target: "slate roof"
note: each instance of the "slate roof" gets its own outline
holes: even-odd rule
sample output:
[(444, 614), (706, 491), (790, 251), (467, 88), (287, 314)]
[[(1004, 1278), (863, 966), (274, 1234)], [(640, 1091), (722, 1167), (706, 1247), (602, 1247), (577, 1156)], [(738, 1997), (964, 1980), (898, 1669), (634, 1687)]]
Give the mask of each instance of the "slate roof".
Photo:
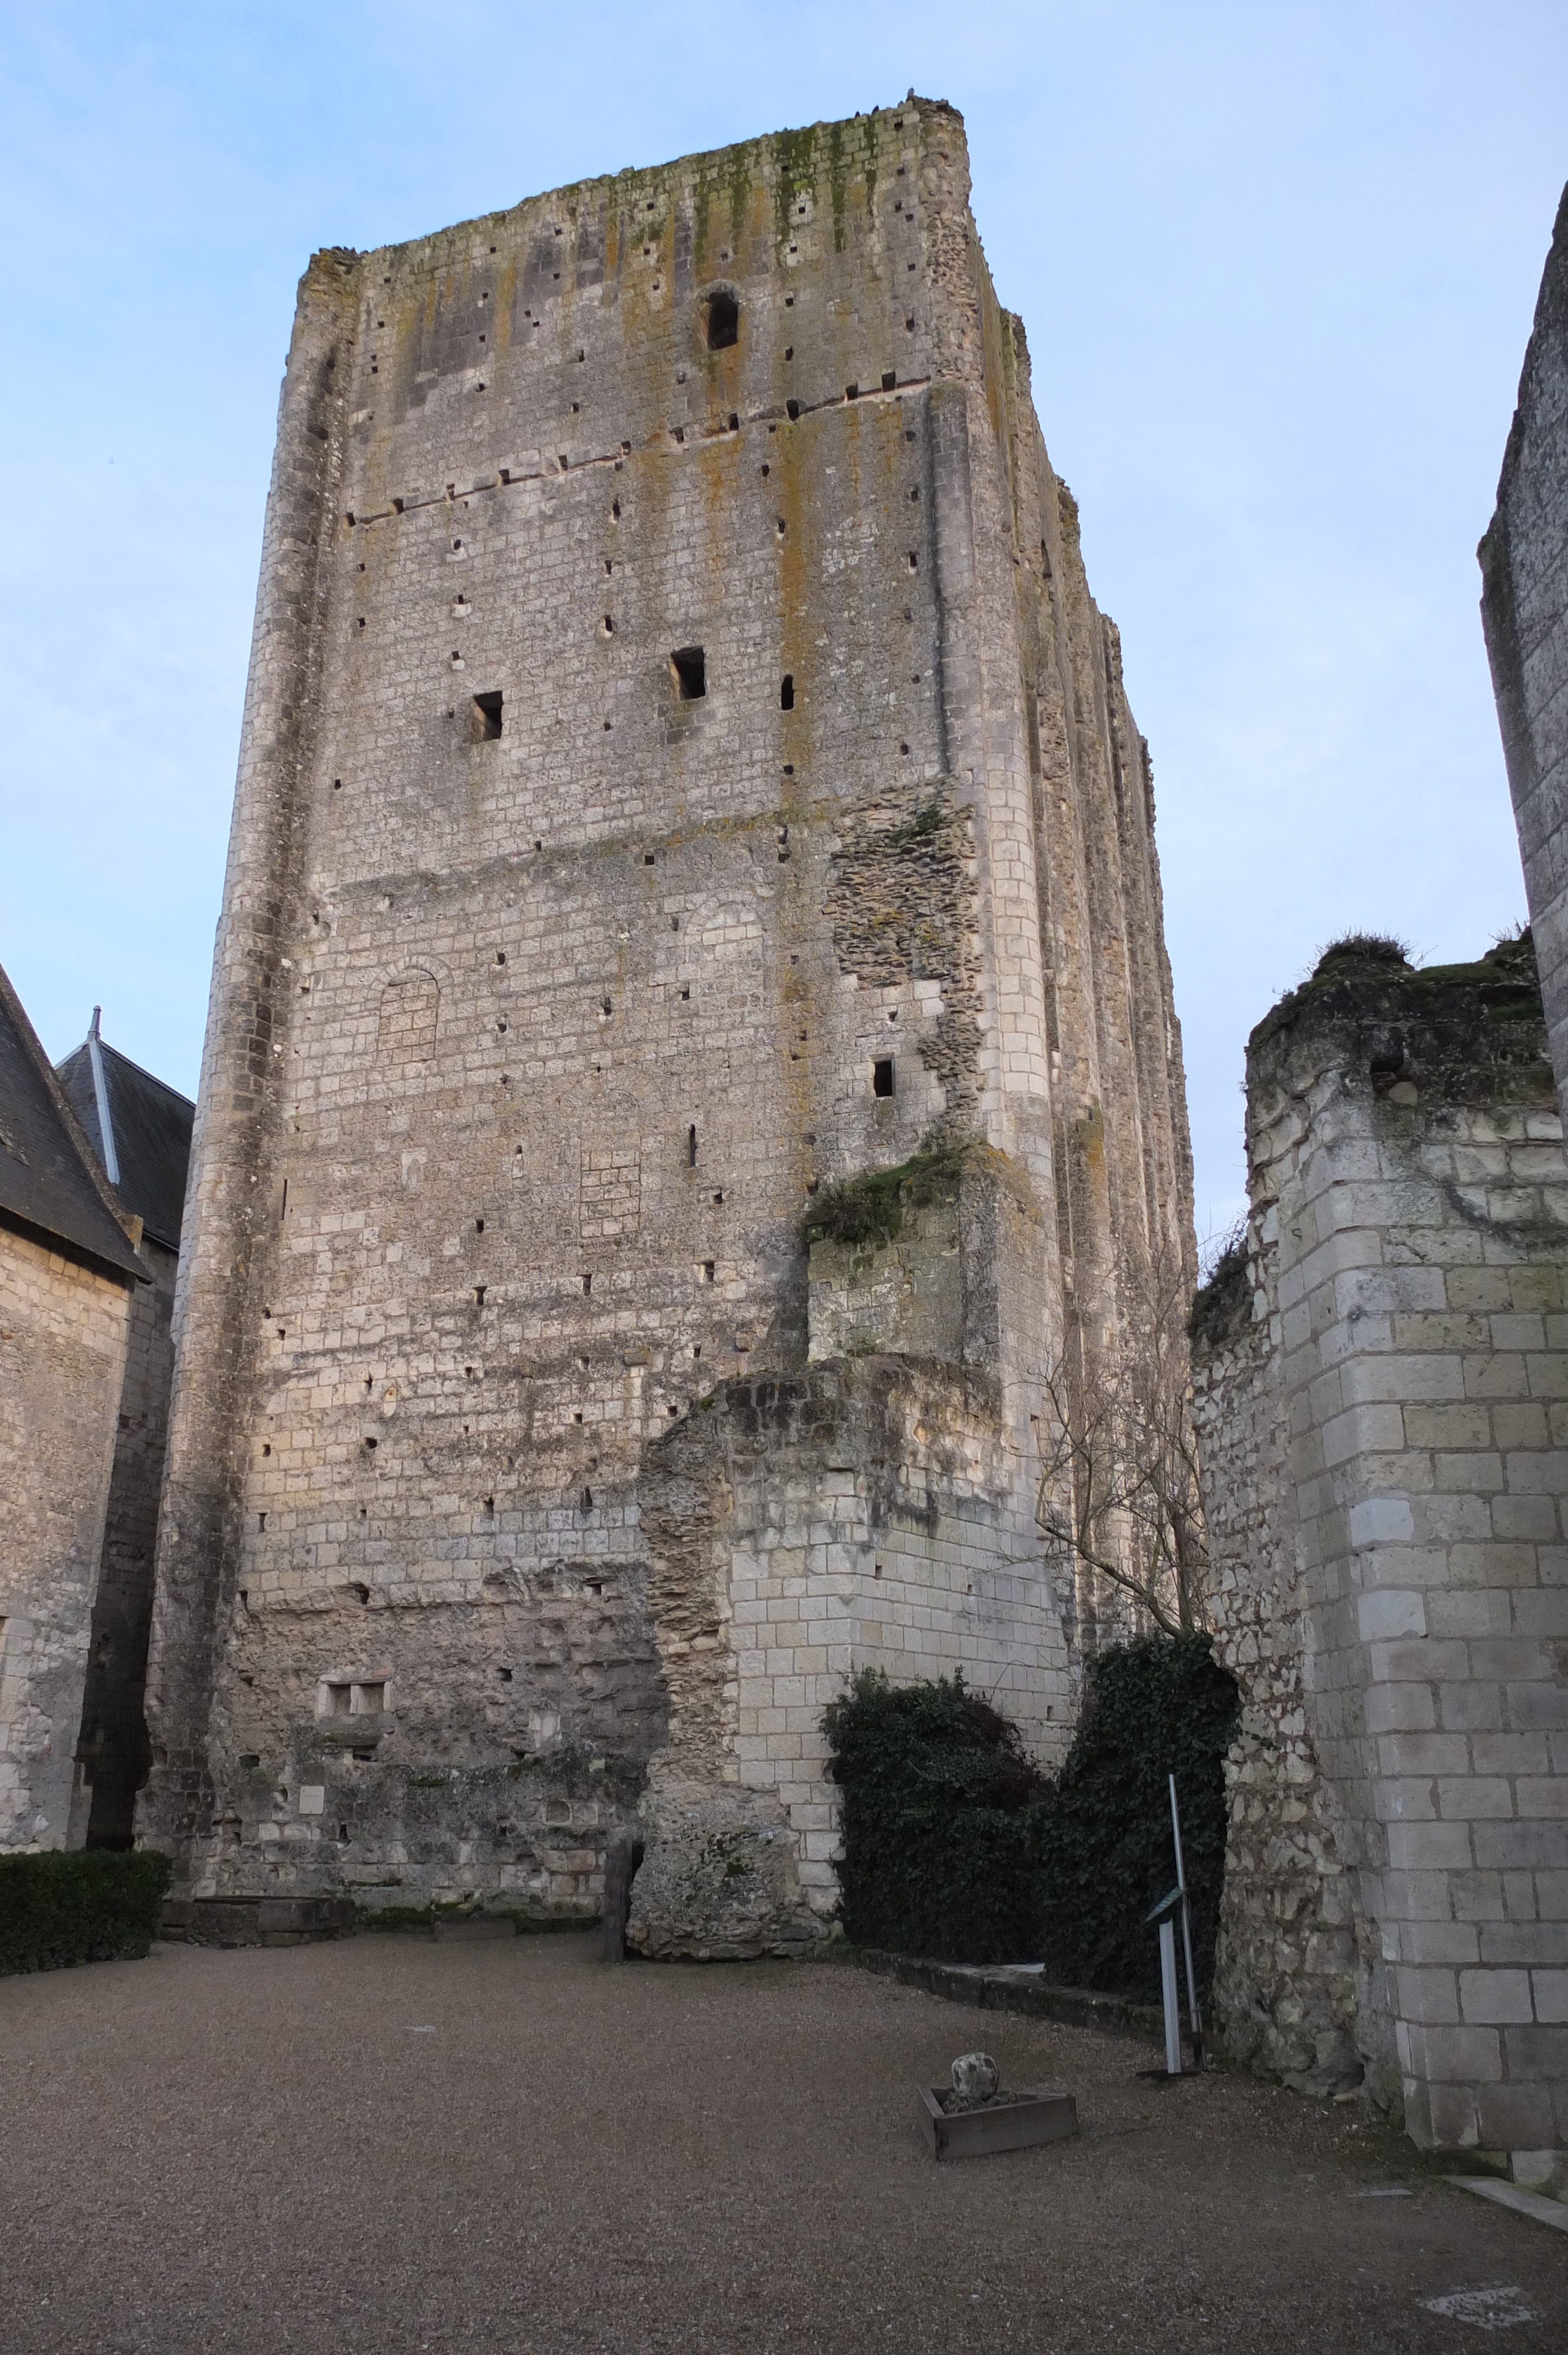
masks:
[(149, 1273), (120, 1224), (105, 1181), (42, 1049), (4, 970), (0, 968), (0, 1216), (63, 1242), (76, 1254), (123, 1276), (147, 1280)]
[[(96, 1007), (89, 1038), (57, 1067), (57, 1075), (76, 1116), (126, 1211), (142, 1216), (146, 1232), (172, 1251), (178, 1250), (195, 1110), (193, 1103), (101, 1040)], [(95, 1054), (102, 1083), (102, 1104), (93, 1066)], [(109, 1135), (105, 1140), (102, 1114), (107, 1111)]]

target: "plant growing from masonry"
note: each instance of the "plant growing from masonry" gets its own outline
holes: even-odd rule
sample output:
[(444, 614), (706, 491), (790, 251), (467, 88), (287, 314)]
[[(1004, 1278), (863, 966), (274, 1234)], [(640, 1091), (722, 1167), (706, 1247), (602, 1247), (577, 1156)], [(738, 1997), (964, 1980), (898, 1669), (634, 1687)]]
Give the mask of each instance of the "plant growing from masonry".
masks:
[(1195, 1966), (1201, 1987), (1212, 1978), (1225, 1860), (1227, 1816), (1223, 1762), (1235, 1733), (1240, 1706), (1235, 1680), (1213, 1659), (1211, 1636), (1201, 1633), (1178, 1637), (1149, 1636), (1103, 1651), (1086, 1664), (1079, 1726), (1042, 1821), (1040, 1850), (1044, 1908), (1044, 1959), (1052, 1980), (1147, 2000), (1159, 1998), (1158, 1943), (1146, 1913), (1175, 1880), (1167, 1775), (1175, 1774), (1181, 1813), (1184, 1860), (1192, 1901)]
[(1131, 1604), (1136, 1617), (1169, 1636), (1190, 1633), (1202, 1623), (1208, 1559), (1191, 1401), (1187, 1277), (1176, 1253), (1159, 1248), (1145, 1278), (1123, 1284), (1118, 1346), (1096, 1348), (1080, 1316), (1074, 1316), (1042, 1377), (1036, 1520), (1051, 1551), (1074, 1558)]
[(843, 1854), (840, 1870), (842, 1919), (852, 1942), (959, 1962), (1015, 1961), (1037, 1955), (1041, 1934), (1040, 1838), (1051, 1785), (1027, 1754), (1015, 1724), (964, 1684), (963, 1675), (894, 1687), (883, 1671), (863, 1669), (822, 1715), (832, 1776), (840, 1790)]

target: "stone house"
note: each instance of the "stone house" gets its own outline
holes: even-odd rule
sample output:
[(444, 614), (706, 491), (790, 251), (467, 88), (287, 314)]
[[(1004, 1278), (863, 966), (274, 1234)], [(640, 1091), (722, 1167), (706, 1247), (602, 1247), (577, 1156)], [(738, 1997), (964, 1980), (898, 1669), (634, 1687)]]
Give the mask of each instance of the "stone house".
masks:
[(85, 1836), (85, 1804), (77, 1792), (76, 1755), (127, 1363), (139, 1295), (150, 1288), (153, 1275), (135, 1248), (140, 1221), (126, 1220), (7, 979), (0, 971), (0, 1848), (60, 1848)]

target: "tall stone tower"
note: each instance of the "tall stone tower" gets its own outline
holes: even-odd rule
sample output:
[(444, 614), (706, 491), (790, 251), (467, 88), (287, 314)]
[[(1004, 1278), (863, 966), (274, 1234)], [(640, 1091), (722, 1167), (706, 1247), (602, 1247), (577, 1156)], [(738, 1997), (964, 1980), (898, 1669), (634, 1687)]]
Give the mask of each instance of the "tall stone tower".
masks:
[(1117, 635), (1087, 596), (1071, 496), (1053, 475), (1031, 407), (1022, 327), (997, 306), (969, 213), (963, 124), (946, 104), (905, 106), (566, 189), (397, 250), (318, 254), (303, 280), (284, 389), (186, 1225), (150, 1704), (155, 1758), (142, 1832), (180, 1853), (191, 1895), (592, 1911), (609, 1832), (641, 1819), (631, 1939), (650, 1954), (791, 1950), (819, 1935), (833, 1902), (834, 1823), (818, 1720), (852, 1668), (969, 1674), (1049, 1750), (1071, 1716), (1075, 1578), (1044, 1558), (1034, 1519), (1037, 1375), (1071, 1315), (1096, 1348), (1116, 1346), (1118, 1284), (1156, 1252), (1191, 1258), (1190, 1162), (1143, 745), (1126, 707)]

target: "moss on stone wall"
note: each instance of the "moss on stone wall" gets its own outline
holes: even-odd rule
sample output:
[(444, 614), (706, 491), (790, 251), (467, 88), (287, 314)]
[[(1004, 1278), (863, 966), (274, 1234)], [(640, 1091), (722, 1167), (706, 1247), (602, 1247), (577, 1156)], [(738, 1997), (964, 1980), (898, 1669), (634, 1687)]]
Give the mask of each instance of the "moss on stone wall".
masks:
[(863, 1172), (821, 1189), (810, 1204), (800, 1223), (801, 1241), (808, 1246), (824, 1240), (850, 1246), (878, 1246), (896, 1240), (907, 1212), (955, 1195), (969, 1147), (943, 1145), (928, 1148), (889, 1168)]
[(1541, 992), (1531, 934), (1526, 931), (1473, 962), (1415, 968), (1404, 962), (1400, 943), (1368, 935), (1353, 936), (1326, 950), (1310, 977), (1278, 1003), (1254, 1029), (1248, 1043), (1249, 1087), (1279, 1073), (1302, 1042), (1330, 1039), (1352, 1071), (1359, 1065), (1378, 1096), (1410, 1103), (1416, 1095), (1455, 1102), (1552, 1102), (1553, 1091)]

